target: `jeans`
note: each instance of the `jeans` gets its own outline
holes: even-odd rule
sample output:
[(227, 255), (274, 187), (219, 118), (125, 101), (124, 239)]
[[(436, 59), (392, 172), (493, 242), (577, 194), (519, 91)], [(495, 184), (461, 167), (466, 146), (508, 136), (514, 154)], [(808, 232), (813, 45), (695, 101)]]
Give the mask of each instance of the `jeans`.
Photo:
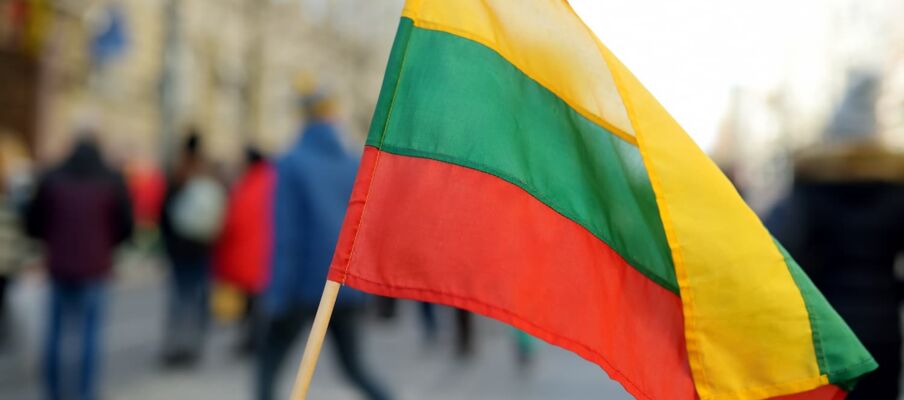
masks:
[[(257, 400), (273, 400), (278, 376), (287, 354), (300, 331), (312, 321), (316, 309), (302, 309), (290, 312), (284, 316), (271, 319), (265, 322), (258, 344), (258, 362), (256, 376)], [(327, 333), (334, 343), (341, 366), (346, 377), (370, 400), (389, 400), (389, 396), (365, 370), (361, 360), (360, 337), (360, 328), (354, 310), (337, 308), (333, 313)]]
[[(52, 400), (68, 399), (93, 400), (98, 399), (98, 380), (99, 372), (101, 320), (104, 306), (105, 291), (103, 283), (66, 283), (54, 282), (51, 289), (44, 361), (44, 369), (47, 399)], [(78, 363), (70, 359), (75, 349), (72, 347), (80, 347), (81, 353)]]
[(210, 281), (207, 262), (175, 264), (172, 268), (164, 344), (164, 356), (171, 357), (195, 359), (199, 356), (203, 345), (203, 338), (209, 319), (209, 301)]

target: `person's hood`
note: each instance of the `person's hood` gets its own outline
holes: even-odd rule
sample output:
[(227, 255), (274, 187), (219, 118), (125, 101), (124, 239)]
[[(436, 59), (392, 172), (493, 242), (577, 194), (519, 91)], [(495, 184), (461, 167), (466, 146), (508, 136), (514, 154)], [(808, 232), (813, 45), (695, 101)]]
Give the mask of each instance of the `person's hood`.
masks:
[(75, 147), (68, 157), (61, 166), (61, 172), (79, 177), (93, 177), (105, 175), (108, 170), (104, 162), (97, 144), (90, 140), (82, 140), (77, 143)]
[(795, 175), (796, 180), (823, 182), (875, 181), (896, 182), (904, 182), (904, 154), (889, 149), (875, 143), (866, 142), (857, 144), (828, 145), (812, 148), (798, 154), (794, 159)]

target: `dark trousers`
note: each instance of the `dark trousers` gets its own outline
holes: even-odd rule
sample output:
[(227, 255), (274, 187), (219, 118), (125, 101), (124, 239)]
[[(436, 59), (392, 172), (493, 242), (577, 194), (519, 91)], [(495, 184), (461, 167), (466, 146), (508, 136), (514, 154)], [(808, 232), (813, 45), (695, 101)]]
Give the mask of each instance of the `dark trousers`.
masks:
[(207, 262), (196, 262), (194, 263), (175, 263), (172, 269), (168, 303), (164, 349), (165, 356), (172, 357), (193, 359), (199, 356), (203, 347), (203, 339), (209, 319), (209, 300), (210, 282)]
[[(47, 398), (51, 400), (70, 399), (93, 400), (98, 398), (99, 352), (101, 323), (104, 300), (104, 285), (100, 283), (87, 283), (71, 284), (54, 282), (51, 289), (44, 359), (44, 370)], [(80, 359), (76, 362), (69, 357), (74, 353), (73, 342), (80, 346)]]
[[(287, 354), (300, 331), (308, 326), (313, 318), (316, 309), (300, 309), (288, 313), (284, 316), (263, 321), (262, 334), (258, 343), (258, 362), (256, 376), (256, 392), (258, 400), (273, 400), (276, 384)], [(345, 376), (370, 400), (388, 400), (390, 397), (365, 369), (361, 361), (360, 336), (360, 327), (354, 310), (337, 308), (332, 316), (327, 333), (335, 346), (336, 354)]]
[(261, 311), (259, 309), (259, 304), (258, 295), (254, 294), (245, 294), (245, 308), (244, 313), (239, 324), (239, 340), (237, 349), (240, 354), (250, 354), (254, 352), (256, 344), (256, 338), (260, 336), (258, 332), (262, 327), (260, 320)]
[(10, 279), (8, 276), (0, 275), (0, 351), (4, 351), (10, 336), (11, 325), (8, 320), (6, 299), (9, 285), (10, 285)]
[(9, 285), (10, 281), (9, 277), (0, 274), (0, 322), (5, 317), (6, 309), (6, 297), (7, 289)]
[(438, 324), (436, 314), (436, 306), (433, 304), (425, 302), (419, 303), (421, 318), (421, 322), (423, 329), (425, 341), (431, 343), (435, 340), (438, 333)]
[(466, 357), (472, 355), (474, 351), (473, 317), (471, 313), (465, 310), (459, 309), (455, 309), (456, 329), (456, 351), (459, 357)]

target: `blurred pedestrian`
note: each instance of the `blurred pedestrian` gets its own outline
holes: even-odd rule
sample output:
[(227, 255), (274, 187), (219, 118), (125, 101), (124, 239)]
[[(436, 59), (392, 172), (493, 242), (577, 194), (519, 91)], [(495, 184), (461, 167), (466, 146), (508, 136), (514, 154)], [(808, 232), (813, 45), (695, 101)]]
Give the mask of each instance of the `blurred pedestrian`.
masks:
[[(333, 100), (321, 91), (306, 96), (301, 100), (307, 123), (297, 143), (276, 165), (277, 177), (274, 214), (275, 242), (272, 277), (263, 298), (264, 328), (260, 344), (257, 377), (257, 400), (272, 400), (278, 376), (287, 354), (299, 333), (313, 318), (321, 295), (358, 166), (357, 158), (346, 151), (340, 142), (339, 135), (331, 119), (333, 115)], [(339, 295), (328, 332), (335, 346), (340, 365), (345, 375), (369, 400), (388, 400), (388, 395), (366, 370), (362, 362), (361, 329), (358, 312), (364, 300), (363, 293), (344, 288)]]
[(124, 155), (128, 154), (128, 159), (122, 163), (124, 167), (124, 173), (132, 201), (136, 229), (131, 242), (130, 263), (140, 264), (157, 263), (161, 252), (161, 246), (159, 226), (160, 216), (167, 182), (165, 173), (151, 158), (133, 151), (122, 151)]
[[(122, 176), (108, 167), (103, 160), (97, 145), (88, 135), (80, 140), (66, 160), (52, 169), (39, 179), (37, 191), (27, 211), (27, 227), (30, 234), (44, 242), (51, 287), (44, 364), (46, 388), (49, 399), (77, 398), (87, 400), (97, 399), (99, 395), (98, 380), (100, 357), (102, 316), (106, 301), (106, 284), (112, 268), (114, 247), (129, 237), (133, 227), (131, 207), (126, 187)], [(73, 352), (67, 349), (77, 342), (81, 348), (81, 360), (77, 364), (63, 358)]]
[[(435, 304), (424, 302), (417, 302), (418, 315), (422, 333), (422, 341), (425, 348), (431, 348), (436, 344), (439, 334), (439, 324), (436, 311), (437, 307)], [(386, 321), (394, 320), (396, 318), (399, 299), (389, 297), (375, 296), (372, 304), (377, 317), (381, 320)]]
[(192, 366), (197, 362), (203, 349), (203, 339), (209, 318), (210, 264), (211, 248), (220, 231), (225, 203), (225, 192), (220, 183), (212, 177), (207, 162), (202, 154), (200, 133), (193, 130), (186, 138), (178, 161), (169, 179), (162, 210), (161, 232), (170, 267), (170, 290), (164, 340), (163, 361), (165, 367)]
[(466, 359), (471, 357), (475, 352), (474, 336), (473, 319), (473, 315), (468, 311), (457, 308), (455, 310), (456, 329), (455, 352), (456, 356), (460, 359)]
[(253, 348), (257, 323), (257, 299), (268, 280), (271, 260), (273, 228), (272, 220), (273, 196), (276, 179), (276, 172), (272, 165), (254, 147), (246, 150), (246, 169), (233, 186), (230, 192), (222, 231), (215, 247), (214, 255), (215, 275), (218, 280), (239, 290), (244, 298), (244, 315), (242, 321), (243, 332), (237, 350), (243, 354), (249, 354)]
[[(473, 315), (468, 311), (453, 307), (454, 339), (454, 355), (458, 360), (465, 361), (471, 358), (477, 350), (474, 337), (474, 330)], [(439, 336), (440, 326), (437, 314), (437, 305), (426, 302), (417, 302), (419, 320), (422, 332), (422, 341), (425, 348), (431, 348), (436, 344)], [(393, 298), (378, 297), (377, 314), (382, 319), (390, 319), (395, 317), (398, 300)]]
[(158, 226), (163, 201), (166, 189), (166, 178), (161, 169), (150, 160), (139, 156), (130, 160), (126, 164), (126, 179), (133, 200), (135, 221), (138, 228), (145, 230), (153, 230)]
[(15, 182), (16, 174), (16, 163), (22, 155), (14, 153), (18, 149), (17, 143), (8, 136), (0, 132), (0, 178), (0, 351), (5, 350), (10, 340), (12, 328), (7, 307), (7, 295), (15, 277), (27, 258), (27, 244), (23, 234), (20, 215), (21, 205), (19, 201), (20, 195), (16, 192), (21, 190)]
[(900, 282), (895, 273), (895, 261), (904, 248), (904, 156), (884, 149), (875, 142), (875, 96), (870, 93), (876, 81), (863, 77), (856, 79), (826, 132), (830, 145), (808, 149), (796, 159), (794, 183), (790, 195), (779, 203), (766, 220), (767, 225), (779, 241), (783, 244), (879, 363), (879, 369), (865, 376), (850, 394), (847, 399), (898, 400), (902, 348), (900, 303), (902, 291)]
[[(904, 248), (904, 181), (886, 179), (867, 171), (888, 162), (888, 157), (869, 151), (850, 149), (836, 155), (821, 155), (801, 162), (790, 196), (779, 204), (766, 221), (775, 236), (806, 271), (815, 284), (857, 335), (879, 364), (880, 368), (862, 379), (848, 399), (894, 400), (898, 398), (898, 381), (901, 370), (901, 320), (899, 306), (902, 291), (894, 270), (896, 258)], [(893, 162), (904, 172), (904, 159)]]
[(423, 335), (423, 339), (425, 346), (431, 346), (435, 344), (437, 340), (439, 329), (436, 313), (436, 305), (426, 302), (419, 302), (418, 304), (421, 324)]
[(513, 333), (515, 340), (515, 344), (516, 364), (521, 372), (526, 372), (535, 362), (535, 355), (536, 351), (535, 340), (532, 336), (525, 332), (518, 329), (513, 329)]
[(8, 337), (9, 327), (7, 316), (7, 290), (17, 269), (19, 260), (17, 254), (19, 250), (17, 248), (20, 244), (20, 224), (14, 208), (7, 198), (5, 191), (4, 167), (2, 157), (0, 153), (0, 351), (5, 349)]
[[(458, 308), (452, 308), (455, 328), (454, 345), (454, 355), (458, 360), (465, 361), (473, 357), (476, 351), (476, 346), (474, 336), (474, 322), (473, 314), (468, 311)], [(424, 337), (424, 344), (430, 346), (435, 343), (438, 335), (439, 327), (436, 314), (437, 305), (425, 302), (419, 302), (421, 324)]]

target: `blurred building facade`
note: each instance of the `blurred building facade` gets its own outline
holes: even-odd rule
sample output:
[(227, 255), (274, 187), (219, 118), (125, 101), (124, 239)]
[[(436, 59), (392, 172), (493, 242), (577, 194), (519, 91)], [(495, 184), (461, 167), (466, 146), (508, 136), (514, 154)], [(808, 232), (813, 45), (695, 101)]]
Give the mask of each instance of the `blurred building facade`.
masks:
[(17, 89), (0, 94), (0, 104), (4, 110), (25, 110), (0, 114), (0, 129), (27, 138), (40, 160), (51, 160), (59, 156), (71, 140), (73, 129), (80, 126), (98, 127), (105, 143), (118, 157), (163, 157), (186, 128), (194, 125), (206, 134), (212, 158), (237, 161), (244, 143), (250, 141), (270, 151), (277, 151), (293, 136), (296, 122), (293, 82), (300, 73), (335, 92), (343, 102), (343, 121), (351, 133), (363, 137), (375, 102), (403, 1), (293, 0), (0, 0), (3, 22), (0, 31), (0, 84)]
[[(740, 85), (733, 90), (712, 156), (733, 179), (752, 207), (761, 212), (767, 210), (789, 185), (795, 154), (829, 142), (870, 139), (890, 148), (904, 149), (904, 23), (904, 3), (892, 0), (829, 0), (814, 9), (811, 17), (817, 20), (818, 31), (804, 38), (788, 38), (790, 51), (787, 60), (775, 60), (785, 65), (781, 76), (771, 85)], [(866, 91), (862, 83), (864, 79), (875, 80), (875, 86)]]
[(38, 50), (36, 44), (40, 42), (41, 10), (36, 7), (30, 7), (25, 1), (0, 1), (0, 85), (3, 89), (0, 99), (0, 134), (5, 142), (16, 142), (21, 143), (32, 149), (36, 129), (38, 101)]
[[(403, 0), (0, 0), (0, 84), (7, 89), (0, 93), (0, 133), (22, 137), (42, 160), (54, 159), (68, 145), (74, 126), (92, 125), (102, 126), (106, 144), (121, 157), (162, 158), (190, 124), (206, 133), (213, 159), (237, 159), (243, 143), (251, 140), (269, 152), (279, 150), (293, 135), (296, 121), (293, 83), (300, 72), (337, 93), (342, 102), (343, 120), (350, 133), (363, 137), (375, 103)], [(730, 164), (732, 178), (751, 195), (750, 200), (756, 209), (767, 208), (775, 196), (775, 183), (788, 175), (791, 154), (821, 140), (832, 114), (842, 101), (852, 73), (866, 71), (880, 76), (876, 104), (876, 132), (888, 144), (904, 148), (904, 28), (904, 3), (894, 0), (829, 0), (814, 8), (811, 18), (819, 21), (820, 31), (804, 38), (793, 38), (789, 58), (774, 62), (785, 65), (783, 76), (771, 85), (739, 85), (732, 94), (714, 156), (722, 164)]]

